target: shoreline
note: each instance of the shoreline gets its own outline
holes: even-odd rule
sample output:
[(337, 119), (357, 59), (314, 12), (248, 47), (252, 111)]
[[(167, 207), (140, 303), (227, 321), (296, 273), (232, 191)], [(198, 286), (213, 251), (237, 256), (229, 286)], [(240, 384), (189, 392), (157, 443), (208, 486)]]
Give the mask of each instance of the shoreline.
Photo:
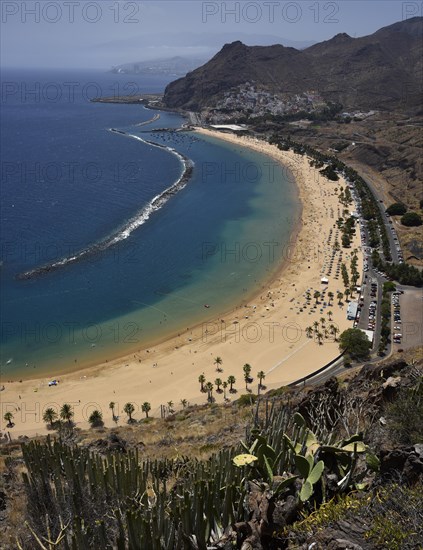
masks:
[[(260, 288), (235, 307), (172, 337), (168, 337), (118, 359), (62, 375), (58, 386), (49, 388), (45, 377), (9, 383), (1, 396), (5, 402), (21, 410), (25, 401), (25, 412), (39, 405), (38, 418), (16, 418), (16, 426), (11, 433), (22, 434), (47, 433), (41, 418), (44, 404), (70, 402), (75, 408), (76, 425), (87, 426), (86, 418), (94, 405), (102, 410), (106, 425), (111, 425), (107, 409), (109, 401), (115, 400), (119, 414), (125, 402), (132, 401), (136, 404), (136, 417), (140, 416), (140, 404), (147, 399), (152, 403), (152, 414), (157, 414), (161, 404), (171, 400), (176, 404), (184, 397), (192, 404), (204, 402), (206, 398), (198, 390), (198, 376), (203, 373), (213, 382), (217, 376), (224, 380), (229, 375), (236, 375), (238, 395), (242, 395), (243, 378), (242, 367), (245, 362), (252, 364), (254, 379), (258, 370), (265, 370), (267, 388), (282, 386), (317, 369), (339, 354), (337, 343), (328, 341), (321, 345), (305, 336), (306, 313), (317, 319), (324, 314), (313, 309), (312, 304), (301, 307), (299, 299), (311, 285), (322, 290), (320, 282), (321, 272), (326, 262), (324, 251), (319, 251), (322, 237), (331, 235), (336, 218), (332, 212), (339, 202), (332, 189), (343, 182), (330, 182), (320, 175), (316, 186), (316, 170), (309, 167), (307, 158), (293, 153), (279, 150), (274, 146), (260, 140), (196, 128), (198, 133), (215, 137), (265, 154), (276, 160), (283, 169), (289, 168), (294, 176), (301, 206), (299, 218), (293, 229), (289, 250), (266, 281), (260, 281)], [(334, 322), (344, 329), (352, 324), (346, 321), (343, 306), (338, 306), (335, 300), (331, 307)], [(224, 374), (217, 373), (213, 361), (216, 356), (222, 356)], [(319, 185), (327, 186), (327, 190), (319, 192)], [(224, 401), (221, 395), (216, 394), (216, 399)], [(342, 282), (334, 283), (342, 290)], [(318, 225), (325, 230), (316, 231)], [(359, 268), (363, 264), (360, 255)], [(311, 258), (310, 249), (315, 257)], [(312, 311), (304, 312), (307, 307)]]

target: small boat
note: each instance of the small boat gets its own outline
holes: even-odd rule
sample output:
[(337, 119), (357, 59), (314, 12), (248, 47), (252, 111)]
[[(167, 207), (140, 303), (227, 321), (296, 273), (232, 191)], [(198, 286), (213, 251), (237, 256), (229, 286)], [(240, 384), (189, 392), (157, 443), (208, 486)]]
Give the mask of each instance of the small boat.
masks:
[(204, 305), (205, 308), (209, 308), (210, 306), (207, 304)]

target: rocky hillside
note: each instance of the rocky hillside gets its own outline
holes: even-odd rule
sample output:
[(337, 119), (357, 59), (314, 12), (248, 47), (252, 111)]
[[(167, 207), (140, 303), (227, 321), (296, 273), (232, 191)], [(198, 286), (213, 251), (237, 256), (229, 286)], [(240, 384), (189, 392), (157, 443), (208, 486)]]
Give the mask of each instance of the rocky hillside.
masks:
[(268, 46), (247, 46), (238, 41), (224, 46), (209, 62), (168, 85), (165, 91), (164, 102), (168, 107), (197, 111), (215, 106), (225, 92), (248, 81), (268, 92), (293, 95), (312, 90), (320, 94), (326, 101), (341, 103), (344, 109), (400, 109), (415, 112), (421, 109), (421, 94), (423, 47), (423, 17), (416, 17), (381, 29), (368, 37), (353, 38), (345, 34), (338, 34), (330, 40), (311, 46), (303, 51), (278, 45)]
[(423, 413), (422, 349), (409, 356), (367, 366), (317, 387), (283, 388), (270, 392), (258, 400), (251, 394), (225, 406), (209, 405), (185, 408), (162, 419), (148, 419), (111, 430), (102, 428), (80, 431), (67, 424), (57, 427), (56, 440), (10, 442), (0, 439), (0, 547), (5, 549), (68, 548), (103, 548), (167, 550), (248, 549), (392, 549), (403, 550), (419, 548), (423, 539), (421, 512), (423, 508), (423, 435), (421, 417)]

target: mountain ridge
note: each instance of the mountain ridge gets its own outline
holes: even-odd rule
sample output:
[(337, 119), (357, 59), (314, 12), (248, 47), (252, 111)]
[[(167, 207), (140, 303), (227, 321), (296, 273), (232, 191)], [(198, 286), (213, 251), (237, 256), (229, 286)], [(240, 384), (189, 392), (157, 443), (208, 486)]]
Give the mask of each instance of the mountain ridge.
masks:
[(421, 102), (421, 94), (423, 47), (423, 17), (416, 17), (382, 28), (368, 36), (353, 38), (344, 33), (339, 33), (330, 39), (301, 50), (276, 44), (269, 46), (247, 46), (238, 40), (226, 45), (204, 65), (190, 72), (186, 76), (171, 83), (165, 89), (164, 102), (167, 107), (199, 111), (208, 108), (213, 108), (224, 93), (248, 81), (252, 81), (262, 88), (274, 93), (297, 94), (310, 89), (318, 91), (326, 101), (341, 103), (346, 109), (353, 108), (369, 109), (374, 108), (385, 109), (398, 108), (415, 111)]

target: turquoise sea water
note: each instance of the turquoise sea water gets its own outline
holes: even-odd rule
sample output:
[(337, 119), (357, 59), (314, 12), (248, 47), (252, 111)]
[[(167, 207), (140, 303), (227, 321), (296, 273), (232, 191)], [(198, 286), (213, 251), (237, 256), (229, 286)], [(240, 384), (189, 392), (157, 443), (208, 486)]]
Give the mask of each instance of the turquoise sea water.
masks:
[[(39, 74), (29, 72), (8, 74), (9, 94), (2, 102), (1, 266), (1, 375), (4, 380), (76, 368), (131, 352), (169, 334), (180, 332), (235, 306), (255, 291), (279, 266), (300, 208), (292, 180), (269, 158), (246, 149), (193, 133), (156, 130), (162, 128), (179, 128), (184, 121), (176, 114), (164, 113), (150, 126), (138, 126), (156, 113), (139, 105), (111, 105), (88, 102), (89, 91), (107, 96), (128, 86), (128, 76), (79, 73), (75, 74)], [(192, 175), (186, 185), (144, 220), (143, 216), (151, 201), (176, 182), (183, 172), (181, 155), (193, 163)], [(41, 90), (67, 89), (63, 82), (79, 82), (74, 98), (51, 99)], [(131, 77), (141, 93), (160, 91), (167, 81)], [(62, 261), (64, 267), (23, 281), (16, 277), (25, 272)], [(63, 261), (123, 233), (112, 245), (71, 263)], [(36, 88), (34, 83), (40, 82), (39, 97), (27, 95)], [(157, 147), (135, 138), (141, 138), (169, 148)], [(127, 134), (109, 132), (111, 127)]]

